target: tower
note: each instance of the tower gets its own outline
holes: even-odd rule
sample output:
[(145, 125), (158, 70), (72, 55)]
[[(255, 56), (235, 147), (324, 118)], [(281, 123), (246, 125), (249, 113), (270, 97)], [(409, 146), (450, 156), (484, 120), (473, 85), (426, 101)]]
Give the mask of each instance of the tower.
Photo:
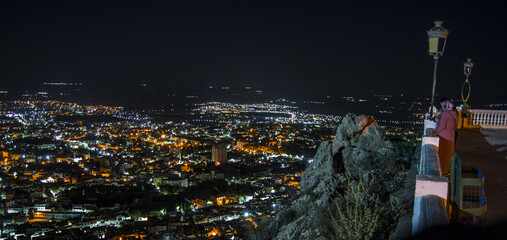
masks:
[(227, 159), (227, 147), (223, 145), (213, 145), (212, 150), (212, 159), (214, 162), (219, 164), (225, 162)]

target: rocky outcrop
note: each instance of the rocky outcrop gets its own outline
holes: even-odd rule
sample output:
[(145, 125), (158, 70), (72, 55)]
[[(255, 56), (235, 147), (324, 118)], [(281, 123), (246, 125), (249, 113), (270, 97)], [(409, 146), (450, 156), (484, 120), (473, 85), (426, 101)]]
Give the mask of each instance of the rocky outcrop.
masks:
[(336, 133), (333, 142), (333, 155), (337, 162), (336, 165), (343, 165), (345, 172), (352, 174), (367, 174), (374, 170), (378, 169), (383, 166), (390, 164), (395, 161), (395, 155), (392, 143), (386, 139), (384, 135), (380, 131), (377, 124), (371, 116), (347, 114), (343, 120)]
[(306, 169), (301, 181), (301, 190), (304, 194), (302, 199), (311, 201), (319, 206), (326, 207), (332, 197), (333, 198), (336, 194), (336, 189), (339, 189), (343, 182), (346, 180), (343, 174), (343, 168), (338, 165), (338, 161), (333, 160), (332, 144), (326, 141), (321, 143), (312, 163)]
[(327, 142), (322, 142), (312, 162), (306, 169), (301, 181), (301, 194), (292, 204), (289, 208), (284, 210), (277, 215), (277, 219), (284, 218), (284, 222), (275, 221), (277, 225), (276, 239), (310, 239), (319, 240), (329, 239), (334, 234), (328, 225), (318, 223), (323, 221), (322, 217), (327, 211), (329, 204), (342, 193), (347, 181), (347, 175), (361, 177), (366, 177), (374, 171), (384, 168), (395, 161), (396, 157), (394, 153), (392, 143), (383, 136), (373, 118), (364, 115), (346, 114), (337, 130), (333, 143)]

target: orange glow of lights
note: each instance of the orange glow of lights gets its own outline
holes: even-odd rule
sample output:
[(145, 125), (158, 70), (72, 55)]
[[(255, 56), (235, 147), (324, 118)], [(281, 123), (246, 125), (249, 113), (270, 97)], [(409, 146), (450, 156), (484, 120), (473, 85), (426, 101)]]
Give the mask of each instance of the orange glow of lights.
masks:
[(252, 223), (256, 229), (258, 226), (258, 224), (251, 218), (246, 218), (245, 220), (252, 222)]
[(218, 230), (214, 227), (213, 226), (213, 230), (207, 233), (207, 236), (208, 238), (218, 236), (220, 234)]

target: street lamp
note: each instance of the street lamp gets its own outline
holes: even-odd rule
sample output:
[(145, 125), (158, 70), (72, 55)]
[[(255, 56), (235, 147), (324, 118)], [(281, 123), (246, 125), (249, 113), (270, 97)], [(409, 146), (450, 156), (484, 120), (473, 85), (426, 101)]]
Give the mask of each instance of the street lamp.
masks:
[[(463, 107), (462, 111), (466, 114), (468, 109), (467, 101), (469, 98), (471, 90), (471, 86), (469, 81), (469, 77), (472, 71), (474, 64), (469, 57), (467, 60), (468, 61), (464, 63), (464, 74), (466, 77), (466, 79), (462, 86), (461, 92), (461, 96), (463, 101)], [(466, 99), (464, 96), (464, 91), (465, 85), (468, 85), (468, 91)]]
[(449, 31), (442, 26), (443, 21), (434, 21), (435, 26), (427, 32), (428, 36), (429, 48), (429, 54), (433, 56), (434, 60), (434, 64), (433, 83), (431, 103), (430, 107), (431, 111), (431, 118), (435, 117), (432, 109), (434, 104), (434, 100), (436, 84), (437, 65), (439, 56), (443, 55), (445, 49), (447, 38)]

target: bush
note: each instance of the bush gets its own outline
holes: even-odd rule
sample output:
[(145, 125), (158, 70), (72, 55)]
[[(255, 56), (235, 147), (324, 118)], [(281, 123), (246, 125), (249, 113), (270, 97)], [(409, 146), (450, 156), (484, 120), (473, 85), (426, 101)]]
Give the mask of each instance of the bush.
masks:
[(328, 209), (330, 217), (330, 221), (337, 238), (338, 239), (358, 240), (367, 239), (371, 239), (376, 231), (378, 226), (378, 220), (380, 216), (380, 212), (377, 210), (377, 206), (381, 205), (378, 195), (370, 192), (371, 181), (360, 178), (359, 180), (354, 180), (350, 178), (342, 200), (338, 198), (334, 200), (334, 204)]

